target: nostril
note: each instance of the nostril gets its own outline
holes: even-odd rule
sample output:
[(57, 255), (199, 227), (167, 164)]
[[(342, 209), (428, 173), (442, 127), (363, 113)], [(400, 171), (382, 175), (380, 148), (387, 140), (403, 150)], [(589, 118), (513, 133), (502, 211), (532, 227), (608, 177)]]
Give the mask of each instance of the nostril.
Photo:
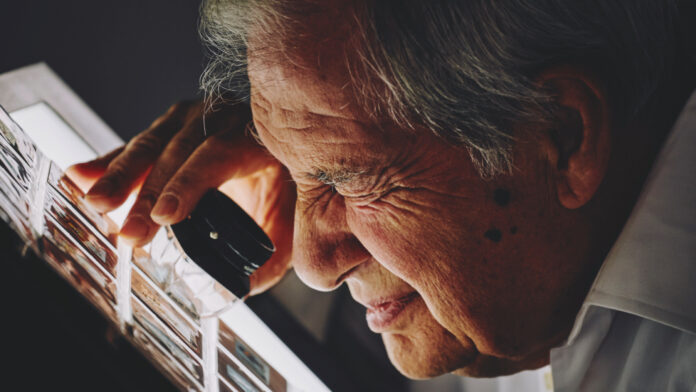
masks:
[(335, 282), (334, 287), (337, 287), (341, 285), (348, 277), (350, 275), (358, 269), (362, 264), (363, 263), (356, 265), (351, 268), (339, 276)]
[(361, 262), (353, 266), (334, 279), (338, 272), (334, 269), (318, 268), (313, 268), (314, 266), (303, 264), (294, 263), (294, 270), (299, 279), (305, 284), (315, 290), (325, 292), (332, 291), (336, 289), (355, 272), (361, 268), (359, 267), (365, 263)]

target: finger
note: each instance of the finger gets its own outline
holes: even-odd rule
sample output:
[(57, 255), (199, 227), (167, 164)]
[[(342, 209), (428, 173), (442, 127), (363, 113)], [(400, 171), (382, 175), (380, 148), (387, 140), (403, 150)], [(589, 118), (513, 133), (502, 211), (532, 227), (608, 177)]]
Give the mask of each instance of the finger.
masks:
[(133, 245), (140, 246), (145, 244), (153, 238), (159, 228), (159, 224), (153, 221), (149, 215), (163, 188), (176, 172), (203, 141), (205, 137), (198, 124), (190, 124), (186, 128), (176, 134), (153, 165), (139, 192), (136, 200), (120, 232), (120, 236)]
[(176, 104), (174, 109), (169, 111), (164, 117), (159, 119), (148, 129), (135, 137), (127, 144), (122, 152), (111, 160), (102, 176), (87, 193), (86, 198), (94, 207), (103, 212), (111, 211), (121, 205), (142, 180), (152, 165), (173, 135), (180, 129), (181, 117), (180, 110)]
[(121, 146), (102, 156), (90, 161), (76, 164), (71, 166), (66, 169), (65, 174), (70, 179), (84, 192), (91, 188), (96, 181), (102, 176), (110, 162), (124, 150), (125, 146)]
[(271, 158), (259, 151), (259, 146), (244, 137), (229, 137), (222, 134), (216, 134), (207, 139), (188, 159), (167, 183), (151, 213), (152, 220), (160, 224), (172, 224), (180, 221), (188, 216), (207, 189), (216, 188), (228, 179), (258, 170), (269, 162)]

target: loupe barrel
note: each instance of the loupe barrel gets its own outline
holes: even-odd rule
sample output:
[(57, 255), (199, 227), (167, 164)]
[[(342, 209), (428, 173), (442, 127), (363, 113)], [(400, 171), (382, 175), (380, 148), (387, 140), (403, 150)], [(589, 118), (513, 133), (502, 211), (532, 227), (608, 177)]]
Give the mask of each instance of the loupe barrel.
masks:
[(214, 189), (207, 192), (187, 219), (170, 227), (185, 254), (205, 271), (239, 298), (245, 297), (249, 292), (249, 276), (266, 262), (274, 252), (275, 248), (268, 236), (244, 210), (220, 191)]

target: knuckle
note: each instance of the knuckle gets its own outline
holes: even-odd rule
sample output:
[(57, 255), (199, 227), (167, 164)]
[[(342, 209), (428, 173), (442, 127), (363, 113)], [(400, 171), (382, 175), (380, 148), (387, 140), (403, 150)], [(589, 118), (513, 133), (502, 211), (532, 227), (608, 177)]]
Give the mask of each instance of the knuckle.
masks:
[(192, 129), (187, 132), (183, 132), (177, 136), (176, 142), (174, 147), (180, 152), (187, 154), (191, 152), (201, 145), (204, 139), (202, 133)]
[(196, 184), (194, 177), (186, 173), (184, 173), (177, 176), (172, 182), (170, 189), (174, 189), (181, 190), (190, 188)]
[(158, 152), (162, 149), (163, 145), (163, 141), (157, 136), (150, 132), (144, 132), (135, 137), (128, 143), (127, 148), (128, 152), (145, 153), (149, 153)]
[(194, 175), (195, 174), (188, 171), (184, 171), (179, 173), (173, 178), (170, 181), (167, 185), (165, 191), (162, 193), (169, 193), (180, 194), (184, 193), (188, 189), (194, 189), (200, 181), (200, 176)]
[(137, 203), (138, 209), (148, 212), (153, 208), (159, 196), (159, 192), (153, 190), (149, 190), (143, 189), (139, 194)]
[(119, 182), (127, 177), (128, 171), (127, 162), (126, 164), (125, 160), (120, 159), (114, 161), (109, 165), (107, 170), (102, 179), (103, 181)]

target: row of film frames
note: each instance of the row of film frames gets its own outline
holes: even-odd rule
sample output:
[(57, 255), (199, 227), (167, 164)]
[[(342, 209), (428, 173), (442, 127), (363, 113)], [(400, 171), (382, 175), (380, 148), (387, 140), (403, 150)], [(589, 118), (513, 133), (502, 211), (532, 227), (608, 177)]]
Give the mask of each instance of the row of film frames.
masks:
[(118, 226), (106, 215), (100, 214), (84, 201), (84, 194), (48, 157), (44, 156), (29, 137), (4, 109), (0, 106), (0, 217), (20, 236), (24, 243), (85, 297), (109, 320), (119, 326), (128, 339), (181, 390), (192, 391), (286, 392), (293, 389), (283, 377), (241, 339), (217, 316), (237, 299), (183, 254), (176, 244), (170, 230), (162, 227), (151, 243), (144, 247), (133, 249), (118, 242)]

